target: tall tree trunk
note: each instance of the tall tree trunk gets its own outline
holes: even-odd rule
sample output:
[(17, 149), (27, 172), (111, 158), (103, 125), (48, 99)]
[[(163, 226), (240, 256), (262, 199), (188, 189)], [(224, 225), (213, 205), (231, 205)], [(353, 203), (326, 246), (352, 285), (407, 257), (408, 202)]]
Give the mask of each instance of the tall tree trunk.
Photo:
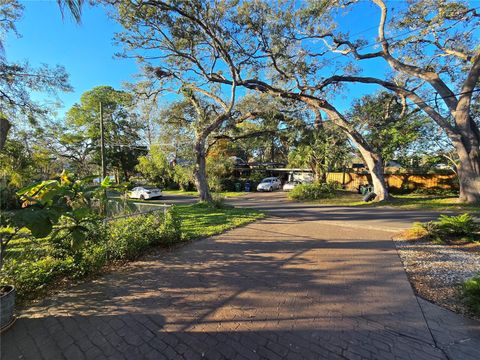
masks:
[(368, 168), (370, 172), (372, 179), (372, 184), (374, 188), (374, 192), (376, 195), (375, 201), (382, 201), (390, 199), (390, 196), (385, 178), (383, 168), (383, 161), (381, 155), (374, 152), (368, 150), (360, 146), (359, 149), (362, 156), (365, 161)]
[(4, 147), (7, 139), (8, 133), (11, 127), (11, 123), (5, 117), (1, 116), (0, 117), (0, 151), (3, 150)]
[(452, 140), (453, 144), (457, 151), (459, 158), (458, 174), (460, 187), (460, 192), (459, 201), (467, 203), (476, 203), (480, 201), (480, 130), (470, 113), (472, 92), (479, 78), (480, 70), (480, 52), (462, 88), (463, 93), (460, 97), (454, 113), (456, 129), (459, 135)]
[(468, 148), (462, 140), (455, 140), (453, 144), (459, 156), (459, 163), (457, 167), (457, 172), (459, 180), (460, 191), (459, 202), (472, 203), (480, 202), (480, 155), (478, 146)]
[(208, 185), (208, 181), (206, 171), (206, 165), (205, 142), (205, 137), (201, 136), (196, 140), (194, 148), (196, 160), (194, 172), (194, 179), (195, 185), (199, 194), (200, 201), (210, 202), (212, 199), (209, 189)]

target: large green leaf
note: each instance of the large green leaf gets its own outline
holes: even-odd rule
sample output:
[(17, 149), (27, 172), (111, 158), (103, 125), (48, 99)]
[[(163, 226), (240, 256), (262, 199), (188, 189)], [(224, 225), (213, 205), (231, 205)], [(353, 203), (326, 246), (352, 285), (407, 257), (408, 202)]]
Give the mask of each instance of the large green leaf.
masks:
[(103, 188), (107, 188), (111, 186), (111, 181), (109, 176), (106, 176), (101, 183), (101, 185)]
[(20, 212), (21, 219), (24, 227), (30, 230), (33, 236), (37, 238), (42, 238), (48, 236), (52, 230), (53, 226), (52, 222), (47, 211), (40, 209), (28, 208), (30, 209), (25, 209)]

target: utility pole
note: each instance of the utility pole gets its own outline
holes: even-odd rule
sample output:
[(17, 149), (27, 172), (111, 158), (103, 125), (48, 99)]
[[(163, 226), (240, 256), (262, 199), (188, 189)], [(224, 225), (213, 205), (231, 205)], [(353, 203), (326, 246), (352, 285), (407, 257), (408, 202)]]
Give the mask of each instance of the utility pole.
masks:
[(104, 129), (103, 110), (103, 106), (101, 102), (100, 103), (100, 139), (101, 145), (100, 143), (101, 153), (101, 182), (107, 176), (106, 171), (105, 149)]
[[(106, 171), (105, 148), (104, 130), (103, 107), (103, 106), (101, 101), (99, 105), (100, 107), (100, 139), (101, 145), (100, 143), (101, 159), (101, 177), (100, 182), (102, 182), (105, 178), (107, 176)], [(104, 199), (101, 202), (101, 210), (104, 216), (108, 215), (107, 214), (107, 192), (105, 187), (103, 190)]]

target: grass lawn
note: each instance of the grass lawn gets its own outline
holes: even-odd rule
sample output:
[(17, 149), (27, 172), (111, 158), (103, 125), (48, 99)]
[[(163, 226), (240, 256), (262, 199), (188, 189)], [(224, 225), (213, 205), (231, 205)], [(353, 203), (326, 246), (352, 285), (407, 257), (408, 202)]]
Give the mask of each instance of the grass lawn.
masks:
[(256, 210), (243, 208), (233, 208), (217, 209), (202, 203), (194, 204), (183, 204), (175, 206), (179, 213), (182, 220), (182, 237), (187, 240), (215, 235), (225, 231), (254, 221), (264, 217), (264, 214)]
[[(198, 196), (198, 195), (197, 191), (192, 191), (172, 190), (162, 190), (162, 193), (166, 195), (177, 195), (194, 196)], [(228, 197), (235, 197), (240, 196), (246, 194), (245, 192), (224, 191), (224, 192), (217, 193), (223, 196)], [(215, 194), (215, 193), (212, 193), (212, 195)]]
[(365, 203), (362, 199), (362, 195), (356, 193), (344, 191), (338, 191), (337, 194), (334, 198), (315, 201), (315, 203), (336, 205), (343, 206), (370, 207), (391, 206), (396, 208), (409, 210), (416, 209), (447, 211), (459, 211), (475, 213), (480, 213), (480, 205), (478, 204), (473, 205), (467, 204), (459, 204), (457, 198), (453, 196), (442, 196), (415, 194), (393, 195), (393, 199), (391, 201), (378, 203), (374, 202)]

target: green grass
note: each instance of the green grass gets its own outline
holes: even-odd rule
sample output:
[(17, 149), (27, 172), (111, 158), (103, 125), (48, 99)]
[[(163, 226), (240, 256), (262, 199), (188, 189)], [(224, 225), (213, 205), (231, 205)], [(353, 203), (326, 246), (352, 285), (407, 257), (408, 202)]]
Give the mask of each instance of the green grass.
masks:
[[(198, 195), (197, 191), (192, 191), (172, 190), (162, 190), (162, 193), (166, 195), (175, 195), (194, 196), (198, 196)], [(237, 197), (246, 194), (245, 192), (223, 191), (225, 192), (216, 193), (218, 194), (227, 197)]]
[(410, 210), (422, 209), (426, 210), (451, 211), (465, 211), (475, 213), (480, 212), (480, 204), (459, 204), (457, 197), (451, 196), (441, 196), (416, 194), (394, 195), (392, 200), (387, 202), (373, 202), (365, 203), (362, 199), (362, 195), (356, 193), (344, 191), (338, 191), (336, 196), (331, 199), (323, 199), (313, 202), (319, 204), (324, 204), (344, 206), (363, 207), (372, 207), (389, 206), (401, 209)]
[(187, 240), (215, 235), (225, 231), (254, 221), (264, 217), (264, 214), (256, 210), (243, 208), (226, 208), (218, 209), (203, 203), (197, 203), (188, 205), (184, 204), (176, 205), (182, 221), (182, 237)]

